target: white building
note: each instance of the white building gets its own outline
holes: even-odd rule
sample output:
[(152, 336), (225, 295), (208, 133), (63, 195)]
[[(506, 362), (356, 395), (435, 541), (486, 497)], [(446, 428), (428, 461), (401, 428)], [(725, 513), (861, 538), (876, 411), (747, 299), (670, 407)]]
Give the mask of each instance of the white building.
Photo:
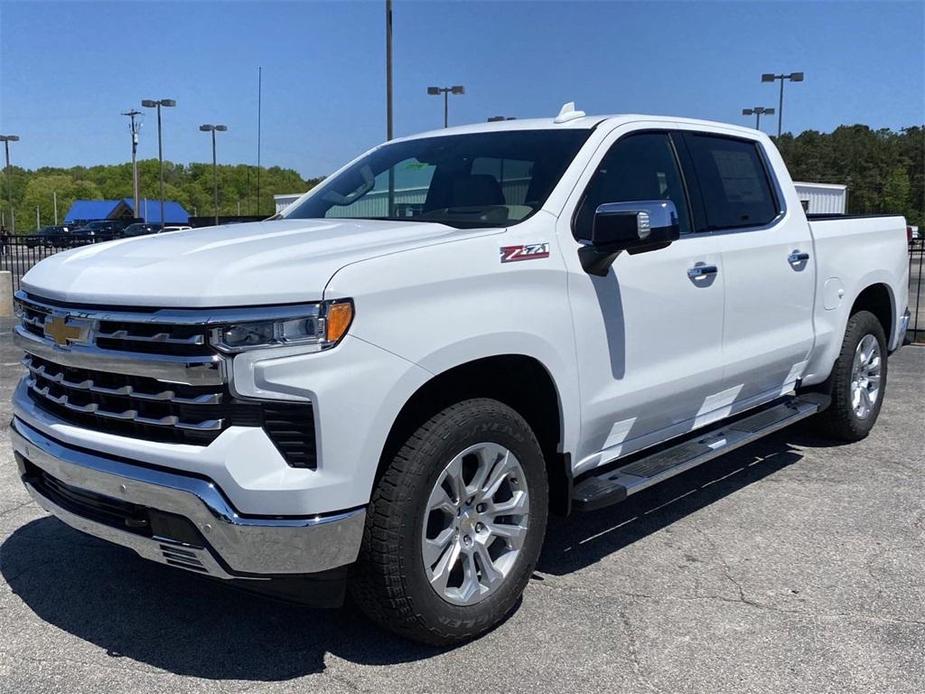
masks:
[(278, 214), (289, 205), (300, 197), (303, 194), (274, 194), (275, 212)]
[(806, 182), (793, 182), (796, 190), (806, 212), (812, 214), (845, 214), (847, 207), (847, 186), (840, 184), (830, 184)]

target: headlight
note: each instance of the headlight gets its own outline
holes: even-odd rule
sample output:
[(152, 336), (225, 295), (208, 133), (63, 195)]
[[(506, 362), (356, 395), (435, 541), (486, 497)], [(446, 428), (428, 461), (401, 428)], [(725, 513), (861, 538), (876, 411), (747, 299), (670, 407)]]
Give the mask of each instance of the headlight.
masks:
[(346, 333), (353, 319), (353, 304), (349, 301), (337, 301), (282, 308), (274, 310), (264, 310), (265, 318), (260, 318), (260, 309), (254, 309), (254, 320), (238, 320), (213, 328), (211, 332), (211, 343), (221, 351), (235, 353), (257, 348), (302, 345), (319, 345), (322, 349), (335, 346)]

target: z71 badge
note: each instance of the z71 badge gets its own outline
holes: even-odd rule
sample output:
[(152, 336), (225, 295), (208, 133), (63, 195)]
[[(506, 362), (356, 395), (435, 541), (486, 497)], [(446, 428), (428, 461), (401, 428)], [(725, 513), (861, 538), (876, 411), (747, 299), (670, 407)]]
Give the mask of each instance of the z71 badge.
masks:
[(500, 248), (500, 259), (502, 263), (512, 262), (536, 259), (549, 257), (549, 243), (536, 243), (534, 244), (528, 244), (512, 246), (505, 246)]

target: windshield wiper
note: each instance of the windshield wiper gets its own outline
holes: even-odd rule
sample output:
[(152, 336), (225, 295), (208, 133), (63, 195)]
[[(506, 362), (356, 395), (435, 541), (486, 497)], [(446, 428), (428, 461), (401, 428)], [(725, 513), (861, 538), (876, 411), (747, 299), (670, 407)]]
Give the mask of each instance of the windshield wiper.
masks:
[(425, 216), (415, 216), (411, 217), (403, 216), (395, 216), (391, 217), (381, 216), (372, 216), (362, 217), (358, 216), (349, 218), (325, 218), (328, 219), (354, 219), (378, 221), (414, 222), (421, 223), (434, 223), (459, 229), (464, 228), (506, 228), (511, 222), (500, 223), (475, 220), (466, 220), (439, 218), (429, 218)]

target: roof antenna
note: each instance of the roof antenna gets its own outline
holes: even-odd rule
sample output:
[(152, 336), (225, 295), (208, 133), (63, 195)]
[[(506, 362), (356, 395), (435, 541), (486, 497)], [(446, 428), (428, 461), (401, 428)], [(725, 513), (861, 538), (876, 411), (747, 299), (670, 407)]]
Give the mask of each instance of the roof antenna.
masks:
[(554, 123), (558, 124), (567, 122), (575, 119), (584, 117), (587, 114), (583, 111), (577, 111), (575, 107), (575, 102), (567, 102), (562, 107), (558, 115), (554, 120)]

